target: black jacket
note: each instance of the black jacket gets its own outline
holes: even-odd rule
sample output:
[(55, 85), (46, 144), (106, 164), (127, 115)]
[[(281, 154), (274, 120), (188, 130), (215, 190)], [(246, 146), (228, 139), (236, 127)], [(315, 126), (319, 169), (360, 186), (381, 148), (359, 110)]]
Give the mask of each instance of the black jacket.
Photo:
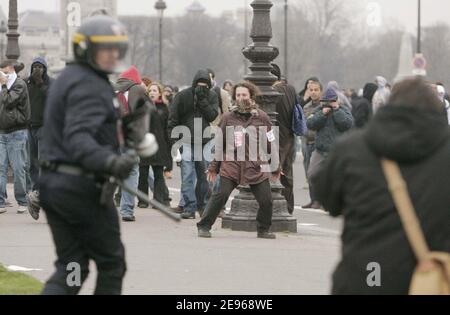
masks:
[(162, 103), (158, 103), (154, 105), (151, 105), (150, 114), (150, 132), (155, 135), (159, 148), (158, 152), (154, 155), (149, 158), (145, 159), (141, 159), (140, 166), (146, 166), (150, 165), (155, 166), (163, 166), (166, 171), (171, 171), (173, 166), (173, 161), (171, 157), (170, 146), (170, 142), (168, 138), (167, 127), (168, 123), (169, 111), (168, 106)]
[[(450, 129), (441, 115), (421, 111), (413, 108), (386, 106), (379, 111), (366, 130), (356, 132), (344, 137), (335, 147), (318, 176), (312, 179), (318, 199), (333, 216), (343, 216), (345, 221), (342, 237), (342, 259), (334, 274), (333, 294), (407, 294), (412, 274), (417, 262), (400, 221), (381, 168), (380, 157), (386, 157), (399, 163), (428, 244), (432, 251), (450, 251)], [(381, 268), (381, 287), (368, 287), (366, 280), (371, 271), (367, 271), (368, 263), (377, 262)]]
[(361, 128), (365, 127), (372, 117), (373, 115), (372, 107), (372, 103), (373, 97), (378, 88), (377, 84), (368, 83), (364, 88), (363, 98), (357, 100), (352, 103), (352, 114), (354, 118), (354, 124), (356, 128)]
[(33, 70), (33, 66), (37, 63), (41, 64), (44, 68), (43, 79), (43, 84), (40, 85), (36, 83), (31, 75), (27, 80), (27, 84), (29, 95), (31, 110), (31, 114), (30, 127), (34, 128), (38, 128), (43, 125), (45, 106), (46, 104), (49, 87), (52, 83), (53, 79), (48, 76), (47, 71), (47, 64), (44, 59), (39, 57), (34, 60), (31, 67)]
[[(205, 144), (209, 142), (211, 138), (203, 138), (203, 132), (217, 117), (219, 114), (219, 105), (218, 97), (214, 92), (210, 90), (207, 98), (203, 100), (198, 100), (195, 94), (195, 88), (200, 80), (210, 82), (209, 73), (205, 70), (200, 70), (195, 77), (193, 81), (192, 87), (185, 89), (177, 94), (170, 109), (170, 114), (168, 126), (168, 135), (172, 142), (176, 140), (171, 137), (173, 129), (178, 126), (186, 126), (191, 131), (191, 144)], [(198, 134), (194, 133), (194, 119), (199, 118), (202, 125), (197, 127), (198, 130)], [(201, 131), (202, 135), (200, 135), (199, 131)]]
[(0, 133), (11, 133), (20, 130), (27, 129), (30, 121), (30, 105), (28, 91), (26, 83), (18, 77), (9, 90), (7, 88), (5, 84), (0, 93)]
[(71, 64), (65, 68), (50, 89), (45, 114), (45, 123), (43, 128), (42, 159), (44, 161), (72, 164), (89, 171), (101, 173), (106, 172), (106, 165), (111, 156), (120, 154), (117, 133), (117, 123), (119, 116), (119, 111), (114, 108), (120, 106), (115, 96), (115, 92), (108, 80), (107, 76), (101, 75), (97, 73), (89, 67), (81, 64)]

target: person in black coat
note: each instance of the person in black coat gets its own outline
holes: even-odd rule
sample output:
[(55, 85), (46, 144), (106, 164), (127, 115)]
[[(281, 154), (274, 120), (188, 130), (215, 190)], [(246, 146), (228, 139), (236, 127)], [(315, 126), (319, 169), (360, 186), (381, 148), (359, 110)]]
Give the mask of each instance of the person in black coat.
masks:
[(38, 57), (33, 60), (31, 67), (31, 76), (26, 80), (29, 94), (31, 109), (31, 117), (29, 129), (29, 146), (30, 174), (32, 186), (31, 188), (32, 192), (27, 196), (29, 205), (28, 208), (31, 216), (36, 220), (39, 218), (39, 206), (33, 207), (33, 204), (38, 205), (39, 203), (38, 183), (39, 173), (39, 168), (40, 144), (42, 136), (42, 128), (44, 121), (44, 112), (49, 88), (53, 81), (54, 80), (47, 75), (48, 68), (46, 60), (42, 57)]
[[(319, 200), (331, 216), (344, 216), (344, 230), (342, 236), (342, 259), (333, 275), (333, 294), (407, 294), (410, 283), (417, 261), (405, 233), (382, 170), (380, 159), (385, 158), (395, 161), (399, 164), (422, 228), (431, 251), (439, 251), (450, 252), (450, 187), (448, 183), (450, 176), (450, 129), (442, 114), (442, 104), (432, 90), (422, 79), (415, 78), (403, 81), (394, 86), (389, 105), (381, 108), (365, 130), (356, 131), (341, 139), (329, 156), (327, 161), (322, 169), (313, 180)], [(372, 263), (378, 264), (381, 269), (380, 286), (368, 286), (367, 279), (369, 275), (368, 266)]]
[(208, 189), (208, 183), (206, 177), (206, 165), (203, 153), (204, 146), (211, 141), (212, 137), (204, 136), (204, 132), (217, 117), (219, 114), (219, 105), (218, 96), (211, 90), (212, 84), (210, 76), (207, 70), (199, 70), (195, 76), (193, 81), (192, 86), (178, 93), (175, 98), (170, 110), (168, 129), (168, 136), (173, 142), (178, 139), (172, 138), (172, 132), (175, 131), (182, 133), (188, 128), (190, 135), (180, 134), (176, 145), (181, 145), (182, 157), (181, 167), (182, 175), (182, 197), (185, 203), (184, 212), (181, 216), (184, 219), (195, 219), (195, 214), (198, 210), (201, 214), (206, 206), (206, 200)]
[[(141, 159), (140, 167), (139, 188), (140, 192), (148, 193), (148, 186), (149, 168), (151, 165), (154, 175), (154, 181), (153, 198), (157, 201), (165, 205), (170, 207), (170, 202), (169, 191), (165, 181), (165, 176), (172, 171), (172, 161), (167, 130), (169, 115), (168, 102), (163, 94), (164, 90), (160, 84), (153, 82), (147, 89), (148, 95), (153, 103), (150, 113), (150, 132), (155, 135), (159, 148), (158, 152), (149, 158), (145, 159)], [(149, 206), (141, 201), (138, 207), (146, 208)]]
[(364, 88), (363, 93), (363, 98), (357, 100), (352, 103), (352, 114), (354, 118), (354, 124), (356, 128), (361, 128), (365, 127), (372, 117), (373, 116), (372, 107), (372, 101), (375, 94), (378, 88), (377, 84), (371, 83), (367, 83)]

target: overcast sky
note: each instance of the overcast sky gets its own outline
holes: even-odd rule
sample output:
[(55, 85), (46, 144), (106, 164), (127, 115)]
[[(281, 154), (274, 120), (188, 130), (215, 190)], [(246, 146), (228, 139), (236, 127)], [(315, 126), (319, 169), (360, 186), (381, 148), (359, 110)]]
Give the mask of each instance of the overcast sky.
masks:
[[(416, 26), (417, 14), (417, 0), (361, 0), (368, 3), (375, 2), (380, 4), (382, 17), (387, 20), (394, 18), (404, 25), (410, 30), (414, 30)], [(423, 21), (424, 25), (429, 25), (439, 21), (443, 21), (450, 23), (450, 0), (422, 0), (423, 12)], [(132, 14), (147, 15), (155, 14), (153, 7), (155, 0), (118, 0), (119, 14), (134, 15)], [(232, 10), (244, 6), (245, 0), (199, 0), (206, 8), (208, 14), (218, 15), (225, 10)], [(30, 9), (53, 11), (57, 10), (59, 0), (43, 0), (39, 1), (33, 0), (18, 0), (19, 6), (19, 11)], [(183, 14), (186, 7), (194, 0), (165, 0), (168, 6), (167, 14), (172, 15), (176, 15)], [(0, 0), (0, 4), (6, 14), (8, 8), (8, 0)], [(276, 5), (280, 5), (285, 0), (273, 0)], [(289, 0), (290, 3), (300, 2), (305, 0)], [(246, 0), (249, 4), (251, 0)]]

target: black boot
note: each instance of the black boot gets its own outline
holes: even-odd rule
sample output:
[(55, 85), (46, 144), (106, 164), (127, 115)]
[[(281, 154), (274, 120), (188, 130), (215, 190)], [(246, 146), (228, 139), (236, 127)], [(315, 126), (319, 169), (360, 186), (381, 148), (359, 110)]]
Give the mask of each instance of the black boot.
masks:
[(260, 231), (262, 232), (258, 232), (257, 237), (257, 238), (264, 239), (276, 239), (276, 235), (267, 231)]

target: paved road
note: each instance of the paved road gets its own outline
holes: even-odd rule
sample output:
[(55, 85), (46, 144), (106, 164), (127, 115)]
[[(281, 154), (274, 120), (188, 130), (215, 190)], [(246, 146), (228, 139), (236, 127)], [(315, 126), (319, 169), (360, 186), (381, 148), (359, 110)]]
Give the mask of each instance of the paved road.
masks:
[[(254, 233), (235, 232), (220, 229), (220, 219), (213, 231), (214, 239), (198, 239), (196, 235), (195, 221), (185, 221), (179, 224), (174, 224), (152, 209), (137, 209), (137, 223), (122, 224), (123, 239), (126, 246), (128, 269), (124, 284), (124, 294), (173, 294), (177, 295), (234, 294), (242, 295), (253, 294), (328, 294), (331, 286), (331, 273), (339, 258), (341, 221), (332, 219), (322, 211), (297, 210), (295, 215), (298, 219), (299, 227), (299, 234), (279, 234), (276, 241), (256, 239)], [(0, 215), (0, 262), (8, 266), (14, 265), (38, 270), (28, 272), (43, 282), (52, 274), (55, 255), (50, 233), (44, 217), (39, 222), (35, 222), (27, 215), (17, 215), (14, 207), (5, 214)], [(308, 202), (303, 170), (299, 161), (296, 165), (296, 205), (300, 205)], [(179, 197), (179, 172), (176, 168), (174, 178), (168, 182), (175, 202)], [(95, 266), (87, 282), (81, 293), (90, 294), (95, 286)], [(14, 193), (10, 184), (8, 189), (11, 202)]]

